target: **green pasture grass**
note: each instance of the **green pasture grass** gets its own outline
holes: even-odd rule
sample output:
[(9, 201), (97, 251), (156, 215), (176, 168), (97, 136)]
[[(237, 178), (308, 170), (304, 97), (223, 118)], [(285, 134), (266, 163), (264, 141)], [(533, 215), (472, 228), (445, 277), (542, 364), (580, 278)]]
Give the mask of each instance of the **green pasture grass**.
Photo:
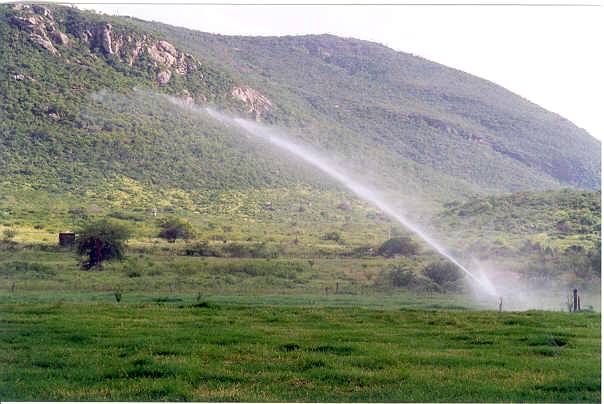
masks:
[(368, 309), (348, 307), (287, 307), (275, 305), (248, 306), (211, 301), (153, 302), (124, 303), (90, 302), (19, 303), (3, 301), (0, 305), (0, 363), (0, 400), (242, 401), (533, 401), (537, 402), (600, 401), (600, 315), (595, 313), (576, 314), (533, 311), (518, 313), (456, 310)]

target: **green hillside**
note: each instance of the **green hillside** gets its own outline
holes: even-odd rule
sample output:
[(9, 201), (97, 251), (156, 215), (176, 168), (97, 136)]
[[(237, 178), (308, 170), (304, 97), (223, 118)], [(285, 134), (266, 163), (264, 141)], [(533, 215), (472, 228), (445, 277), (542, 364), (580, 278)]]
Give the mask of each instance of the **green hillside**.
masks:
[[(339, 152), (343, 143), (363, 148), (385, 150), (399, 159), (403, 158), (481, 187), (500, 190), (543, 189), (559, 185), (600, 188), (600, 142), (568, 121), (533, 104), (492, 83), (412, 55), (394, 51), (375, 43), (326, 35), (289, 37), (237, 37), (213, 35), (160, 24), (135, 21), (138, 25), (154, 29), (235, 76), (244, 77), (286, 109), (278, 118), (287, 125), (317, 128), (320, 138), (313, 141)], [(344, 128), (344, 132), (330, 137), (331, 132), (320, 128)], [(363, 153), (354, 156), (362, 158)]]
[(0, 176), (5, 195), (30, 189), (84, 199), (90, 193), (110, 193), (113, 182), (126, 178), (151, 193), (175, 191), (274, 189), (310, 186), (319, 195), (336, 184), (286, 157), (214, 123), (177, 108), (153, 93), (169, 93), (187, 102), (215, 107), (289, 129), (291, 135), (328, 153), (350, 169), (398, 195), (407, 203), (435, 210), (440, 202), (514, 190), (548, 189), (566, 186), (589, 188), (599, 187), (600, 167), (599, 142), (569, 122), (511, 94), (500, 87), (452, 69), (369, 42), (326, 36), (267, 38), (223, 37), (130, 19), (110, 17), (63, 7), (4, 5), (0, 7), (0, 72), (5, 79), (0, 84)]
[(550, 269), (555, 276), (574, 271), (578, 272), (585, 271), (584, 275), (600, 277), (601, 255), (601, 193), (566, 189), (560, 191), (532, 192), (522, 192), (498, 197), (478, 198), (465, 202), (452, 202), (447, 204), (434, 220), (439, 231), (458, 255), (490, 262), (508, 269), (515, 269), (543, 274)]

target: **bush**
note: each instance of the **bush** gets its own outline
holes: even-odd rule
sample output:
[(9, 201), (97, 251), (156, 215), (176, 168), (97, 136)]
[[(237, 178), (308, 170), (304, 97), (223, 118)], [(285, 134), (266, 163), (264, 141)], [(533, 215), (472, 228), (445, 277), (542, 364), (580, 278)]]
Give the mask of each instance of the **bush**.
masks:
[(104, 219), (86, 225), (78, 231), (77, 241), (76, 239), (78, 253), (86, 258), (82, 264), (85, 269), (89, 269), (95, 266), (99, 266), (104, 260), (121, 259), (124, 257), (125, 243), (130, 236), (129, 230), (123, 225)]
[(110, 217), (122, 220), (139, 222), (144, 221), (144, 217), (131, 213), (124, 212), (120, 211), (115, 211), (108, 214)]
[(416, 264), (412, 261), (408, 260), (403, 260), (403, 261), (392, 264), (386, 267), (375, 281), (375, 285), (387, 288), (405, 288), (405, 289), (417, 292), (430, 292), (437, 291), (441, 289), (439, 286), (430, 280), (416, 274), (413, 270)]
[(195, 233), (193, 227), (188, 221), (176, 218), (170, 218), (161, 222), (160, 226), (162, 229), (159, 235), (160, 238), (164, 238), (170, 242), (174, 242), (178, 239), (182, 239), (186, 240), (191, 239), (195, 237)]
[(248, 258), (275, 258), (280, 254), (277, 248), (270, 246), (265, 243), (241, 244), (243, 243), (229, 243), (224, 246), (223, 251), (225, 255), (229, 257)]
[(409, 287), (413, 286), (417, 283), (418, 279), (414, 272), (409, 269), (398, 265), (396, 265), (391, 267), (389, 274), (389, 279), (392, 286), (396, 288), (405, 287)]
[(340, 242), (341, 241), (342, 241), (341, 235), (337, 232), (333, 231), (335, 232), (330, 232), (323, 235), (323, 240)]
[(202, 242), (187, 246), (185, 250), (185, 255), (189, 256), (212, 257), (219, 257), (223, 256), (222, 251), (219, 249), (209, 245), (210, 244), (206, 241)]
[(404, 236), (402, 237), (398, 237), (392, 238), (388, 240), (381, 245), (378, 250), (378, 254), (383, 256), (389, 258), (399, 255), (406, 256), (416, 255), (419, 251), (419, 246), (409, 237)]
[(16, 235), (16, 231), (14, 229), (8, 228), (3, 231), (3, 236), (4, 240), (8, 241), (14, 239)]
[(453, 288), (454, 284), (462, 278), (462, 274), (459, 268), (451, 262), (446, 262), (442, 261), (429, 264), (423, 271), (423, 273), (425, 276), (439, 285), (448, 288)]
[(373, 246), (369, 245), (363, 245), (351, 249), (341, 254), (342, 257), (363, 258), (364, 257), (372, 257), (376, 255)]

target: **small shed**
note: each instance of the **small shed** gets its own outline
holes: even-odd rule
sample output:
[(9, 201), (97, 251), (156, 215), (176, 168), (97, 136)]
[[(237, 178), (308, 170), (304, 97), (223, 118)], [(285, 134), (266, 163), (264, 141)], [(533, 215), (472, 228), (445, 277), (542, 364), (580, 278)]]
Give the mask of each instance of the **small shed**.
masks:
[(73, 232), (60, 232), (59, 235), (59, 245), (63, 247), (70, 247), (74, 245), (75, 244), (76, 234)]

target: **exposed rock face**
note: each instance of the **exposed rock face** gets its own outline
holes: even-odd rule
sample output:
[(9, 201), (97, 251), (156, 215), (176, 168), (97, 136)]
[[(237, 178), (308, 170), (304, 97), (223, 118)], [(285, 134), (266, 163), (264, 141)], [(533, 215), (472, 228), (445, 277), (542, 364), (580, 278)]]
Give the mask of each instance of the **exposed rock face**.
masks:
[(50, 40), (44, 32), (40, 33), (35, 32), (30, 34), (29, 38), (35, 43), (46, 49), (56, 56), (60, 54), (59, 53)]
[(188, 90), (182, 90), (179, 94), (179, 98), (185, 102), (187, 104), (192, 104), (194, 103), (194, 99), (193, 98)]
[(89, 43), (91, 38), (94, 36), (90, 30), (85, 30), (80, 32), (79, 32), (77, 36), (81, 42)]
[(271, 101), (267, 98), (252, 88), (247, 86), (241, 86), (239, 87), (234, 87), (230, 92), (231, 97), (244, 103), (247, 107), (247, 112), (251, 114), (256, 118), (260, 117), (264, 112), (271, 109), (272, 105)]
[[(36, 5), (30, 8), (15, 8), (13, 9), (25, 11), (24, 15), (14, 16), (11, 18), (11, 22), (22, 30), (30, 33), (29, 38), (32, 42), (47, 50), (56, 56), (60, 55), (59, 51), (55, 48), (53, 42), (60, 45), (65, 46), (69, 45), (69, 39), (67, 35), (57, 29), (50, 10), (45, 7)], [(37, 13), (33, 15), (32, 11)]]
[(50, 10), (46, 7), (39, 5), (32, 5), (32, 10), (37, 14), (47, 18), (51, 20), (53, 20), (53, 18)]
[[(154, 38), (150, 35), (107, 23), (88, 21), (80, 21), (76, 24), (70, 24), (68, 32), (63, 32), (59, 29), (64, 23), (60, 17), (61, 13), (57, 13), (57, 17), (53, 16), (52, 7), (37, 5), (29, 6), (17, 2), (12, 8), (11, 24), (28, 33), (30, 41), (48, 51), (55, 56), (60, 57), (59, 49), (76, 43), (85, 44), (95, 58), (99, 54), (113, 56), (132, 67), (137, 67), (137, 61), (148, 64), (149, 60), (142, 57), (148, 55), (155, 70), (156, 82), (161, 86), (168, 85), (174, 74), (181, 75), (195, 74), (195, 80), (203, 80), (201, 64), (194, 56), (180, 51), (168, 41)], [(257, 119), (273, 107), (269, 99), (249, 86), (236, 86), (223, 95), (241, 101), (247, 112)], [(207, 103), (206, 95), (199, 89), (193, 93), (184, 89), (179, 96), (187, 103), (192, 102)], [(75, 63), (82, 64), (78, 59), (74, 59)], [(150, 66), (141, 66), (146, 70)], [(14, 78), (22, 81), (22, 78)]]
[(111, 36), (112, 32), (112, 28), (111, 24), (105, 24), (102, 28), (97, 31), (97, 40), (101, 48), (105, 53), (110, 55), (114, 54), (112, 47), (112, 38)]
[(170, 70), (163, 70), (158, 73), (157, 78), (158, 84), (163, 85), (167, 84), (169, 81), (171, 77), (171, 73), (172, 74)]
[(173, 45), (167, 42), (162, 40), (148, 47), (147, 50), (152, 59), (162, 66), (171, 67), (175, 64), (177, 52)]
[(132, 66), (134, 62), (143, 52), (143, 47), (141, 42), (136, 42), (134, 46), (129, 52), (127, 56), (127, 63), (131, 66)]
[(190, 54), (186, 54), (182, 53), (179, 57), (176, 62), (175, 71), (178, 74), (182, 75), (190, 73), (197, 71), (198, 67), (196, 62), (194, 58)]
[(11, 20), (12, 23), (17, 26), (21, 29), (30, 32), (39, 29), (45, 29), (44, 24), (44, 19), (42, 16), (34, 15), (28, 16), (14, 16)]
[(70, 41), (68, 36), (55, 28), (50, 32), (51, 37), (55, 43), (57, 43), (63, 46), (68, 46), (70, 45)]
[(21, 11), (29, 8), (29, 5), (28, 5), (21, 3), (15, 3), (17, 4), (13, 4), (12, 9), (17, 11)]
[(16, 74), (12, 75), (12, 78), (17, 81), (37, 81), (30, 76), (18, 73), (19, 74)]

